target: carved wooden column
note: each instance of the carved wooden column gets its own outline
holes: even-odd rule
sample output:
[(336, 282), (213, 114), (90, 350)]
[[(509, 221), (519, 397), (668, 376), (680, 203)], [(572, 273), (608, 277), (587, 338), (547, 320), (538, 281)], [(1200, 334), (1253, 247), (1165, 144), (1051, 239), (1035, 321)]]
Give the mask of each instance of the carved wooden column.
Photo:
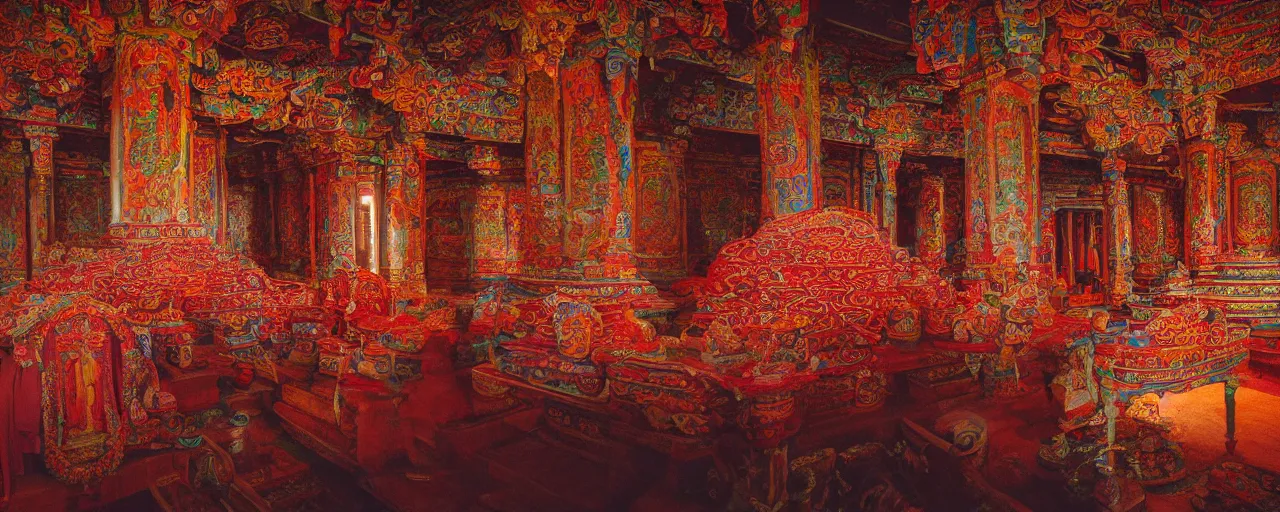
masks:
[(861, 210), (877, 216), (882, 209), (879, 190), (879, 156), (875, 151), (863, 150), (858, 164), (861, 178), (860, 183), (857, 188), (861, 196), (859, 201)]
[(965, 220), (965, 232), (967, 248), (967, 274), (974, 278), (986, 278), (989, 269), (999, 261), (1015, 264), (1031, 264), (1035, 255), (1039, 213), (1038, 90), (1034, 80), (1016, 81), (1005, 78), (991, 77), (971, 84), (963, 92), (963, 120), (966, 133), (965, 158), (965, 185), (968, 209)]
[(633, 115), (637, 92), (636, 82), (638, 47), (601, 36), (592, 36), (579, 41), (561, 69), (565, 118), (564, 148), (563, 258), (586, 279), (631, 279), (637, 275), (632, 249), (632, 214), (635, 192)]
[(225, 163), (224, 159), (226, 143), (221, 129), (217, 125), (201, 124), (194, 124), (190, 140), (191, 148), (190, 169), (192, 222), (197, 223), (204, 227), (209, 237), (220, 243), (226, 239), (226, 213), (225, 209), (226, 183)]
[(962, 314), (996, 320), (996, 331), (980, 333), (981, 340), (964, 328), (965, 321), (956, 322), (955, 332), (971, 342), (996, 342), (997, 353), (985, 355), (986, 389), (995, 396), (1014, 396), (1022, 391), (1018, 355), (1036, 325), (1043, 326), (1052, 319), (1038, 314), (1043, 300), (1035, 273), (1040, 193), (1038, 140), (1038, 78), (1024, 71), (1011, 79), (1008, 75), (984, 77), (968, 85), (962, 92), (963, 119), (965, 132), (965, 184), (967, 207), (965, 228), (967, 248), (965, 277), (973, 282), (967, 301), (969, 309)]
[(1223, 229), (1227, 224), (1227, 180), (1224, 150), (1226, 140), (1221, 133), (1216, 132), (1209, 136), (1196, 138), (1186, 143), (1184, 161), (1186, 205), (1187, 254), (1192, 270), (1198, 270), (1212, 263), (1222, 250)]
[(1102, 161), (1102, 168), (1106, 218), (1109, 238), (1108, 243), (1110, 249), (1111, 279), (1108, 292), (1109, 303), (1114, 307), (1120, 307), (1128, 303), (1130, 297), (1133, 293), (1132, 228), (1132, 219), (1130, 211), (1129, 186), (1125, 176), (1126, 162), (1112, 153), (1105, 156)]
[(196, 238), (206, 236), (206, 228), (195, 221), (191, 209), (190, 149), (191, 119), (189, 74), (191, 42), (168, 29), (142, 32), (120, 34), (115, 53), (115, 80), (112, 104), (112, 131), (111, 150), (113, 209), (111, 235), (118, 238)]
[(685, 141), (639, 141), (636, 146), (637, 184), (635, 212), (635, 254), (640, 273), (651, 281), (671, 282), (687, 276), (685, 236), (685, 209), (684, 186), (682, 182), (685, 166)]
[(29, 278), (30, 268), (28, 264), (28, 241), (30, 237), (29, 220), (29, 202), (28, 167), (30, 158), (29, 153), (24, 146), (23, 136), (18, 129), (0, 129), (0, 190), (10, 191), (0, 196), (0, 240), (8, 240), (10, 243), (0, 244), (0, 289)]
[[(605, 154), (609, 164), (611, 213), (613, 217), (613, 228), (606, 275), (613, 276), (612, 269), (616, 264), (620, 277), (635, 277), (636, 273), (633, 251), (635, 192), (635, 150), (634, 115), (638, 92), (638, 59), (640, 55), (639, 41), (633, 41), (632, 35), (628, 34), (626, 43), (608, 48), (604, 55), (605, 88), (607, 95), (608, 140), (605, 145), (613, 150)], [(615, 151), (617, 155), (616, 163), (610, 158)]]
[(759, 68), (757, 75), (757, 95), (760, 106), (759, 128), (761, 141), (762, 185), (762, 218), (769, 219), (821, 207), (820, 139), (817, 84), (818, 76), (816, 55), (808, 36), (800, 37), (799, 32), (807, 26), (808, 5), (805, 0), (780, 0), (769, 4), (787, 4), (790, 13), (804, 13), (797, 17), (779, 16), (780, 33), (767, 35), (761, 45)]
[(1041, 190), (1041, 201), (1039, 218), (1040, 224), (1037, 234), (1039, 241), (1036, 262), (1048, 275), (1057, 277), (1057, 268), (1055, 264), (1055, 255), (1058, 241), (1057, 237), (1056, 194), (1050, 191)]
[(1277, 167), (1274, 161), (1273, 149), (1267, 147), (1280, 144), (1276, 128), (1263, 128), (1258, 146), (1253, 143), (1243, 123), (1227, 123), (1228, 140), (1226, 153), (1229, 178), (1228, 205), (1227, 209), (1230, 229), (1227, 243), (1234, 257), (1252, 260), (1271, 259), (1276, 253), (1279, 227), (1277, 223), (1276, 208)]
[(58, 135), (55, 127), (40, 125), (24, 125), (23, 129), (31, 155), (31, 177), (28, 195), (29, 233), (28, 237), (32, 275), (40, 270), (46, 262), (48, 246), (53, 241), (52, 236), (54, 219), (52, 194), (54, 174), (53, 161), (53, 147)]
[(1182, 131), (1188, 139), (1183, 142), (1183, 171), (1186, 178), (1185, 187), (1185, 222), (1186, 258), (1192, 271), (1197, 271), (1213, 263), (1223, 249), (1225, 232), (1228, 225), (1229, 176), (1226, 155), (1227, 135), (1217, 121), (1218, 109), (1217, 99), (1205, 98), (1182, 110)]
[(525, 180), (528, 204), (523, 218), (528, 234), (522, 241), (521, 274), (528, 276), (551, 276), (563, 265), (565, 214), (564, 203), (566, 167), (564, 163), (565, 111), (562, 104), (561, 66), (568, 40), (576, 30), (575, 20), (568, 12), (557, 5), (539, 0), (521, 0), (521, 56), (526, 68)]
[(538, 70), (528, 74), (526, 86), (527, 91), (525, 153), (526, 183), (529, 199), (525, 222), (530, 234), (524, 240), (524, 273), (535, 276), (548, 273), (560, 265), (562, 249), (564, 175), (561, 160), (561, 131), (564, 124), (560, 104), (560, 84), (557, 75)]
[(424, 199), (423, 170), (414, 146), (408, 142), (394, 142), (387, 155), (384, 180), (385, 230), (385, 259), (389, 284), (405, 296), (416, 296), (425, 295), (426, 290), (424, 250)]
[(317, 171), (317, 250), (319, 279), (331, 278), (336, 269), (356, 269), (355, 215), (358, 196), (357, 164), (350, 156), (345, 155), (341, 160), (322, 165)]
[(878, 162), (878, 178), (881, 188), (882, 196), (880, 216), (881, 226), (887, 231), (890, 238), (897, 246), (897, 172), (901, 166), (902, 152), (900, 148), (886, 147), (876, 149), (879, 155)]
[(933, 266), (940, 266), (945, 263), (946, 249), (944, 192), (945, 188), (944, 177), (933, 175), (923, 177), (920, 195), (920, 206), (917, 211), (917, 255), (923, 263)]
[(521, 227), (522, 192), (516, 183), (511, 181), (503, 171), (497, 145), (477, 143), (471, 147), (467, 165), (479, 175), (480, 184), (476, 192), (471, 224), (470, 279), (474, 287), (484, 281), (504, 278), (519, 271), (518, 265), (520, 261)]

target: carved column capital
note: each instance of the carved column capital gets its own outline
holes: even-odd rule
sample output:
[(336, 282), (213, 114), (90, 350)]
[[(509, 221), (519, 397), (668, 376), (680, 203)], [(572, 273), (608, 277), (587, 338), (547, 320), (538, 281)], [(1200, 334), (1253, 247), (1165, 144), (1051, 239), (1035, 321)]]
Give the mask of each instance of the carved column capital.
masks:
[(1104, 179), (1109, 181), (1124, 180), (1127, 167), (1127, 162), (1113, 152), (1107, 154), (1102, 158), (1101, 163), (1102, 175)]
[(32, 157), (32, 169), (38, 177), (45, 179), (53, 173), (52, 159), (54, 143), (59, 137), (56, 126), (28, 124), (23, 126), (23, 133), (27, 140)]
[(1114, 152), (1108, 152), (1101, 161), (1105, 199), (1106, 212), (1109, 224), (1110, 244), (1110, 251), (1113, 267), (1111, 278), (1110, 300), (1112, 305), (1117, 307), (1125, 305), (1132, 300), (1134, 287), (1133, 274), (1134, 267), (1132, 259), (1132, 223), (1128, 185), (1125, 175), (1127, 163)]

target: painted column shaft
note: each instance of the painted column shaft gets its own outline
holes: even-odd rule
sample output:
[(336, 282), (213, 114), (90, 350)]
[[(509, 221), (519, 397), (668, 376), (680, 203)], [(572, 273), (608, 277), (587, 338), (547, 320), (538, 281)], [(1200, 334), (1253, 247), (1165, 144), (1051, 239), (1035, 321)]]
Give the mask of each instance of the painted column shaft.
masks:
[(680, 144), (643, 141), (636, 144), (637, 183), (636, 188), (634, 251), (640, 273), (652, 281), (685, 278), (687, 268), (685, 240), (685, 209), (684, 188), (682, 181), (685, 165), (685, 147)]
[(798, 43), (782, 37), (773, 37), (763, 45), (757, 83), (757, 95), (761, 107), (759, 124), (761, 144), (763, 218), (773, 218), (821, 207), (820, 138), (817, 110), (817, 66), (815, 52), (808, 44), (800, 44), (798, 49), (790, 50)]
[(562, 257), (567, 260), (561, 268), (586, 279), (635, 278), (637, 273), (632, 252), (632, 228), (631, 209), (634, 202), (633, 112), (636, 99), (636, 61), (633, 57), (607, 40), (597, 39), (579, 44), (562, 69), (562, 97), (565, 113), (564, 151), (563, 236)]
[(111, 146), (114, 195), (118, 196), (118, 208), (113, 213), (113, 222), (129, 225), (186, 224), (195, 222), (191, 212), (191, 182), (189, 174), (189, 141), (192, 122), (189, 92), (189, 58), (190, 42), (171, 32), (157, 31), (145, 33), (125, 33), (120, 36), (115, 55), (115, 89), (112, 108), (115, 125)]
[(560, 104), (560, 80), (542, 71), (532, 71), (527, 79), (525, 155), (526, 183), (529, 200), (524, 221), (530, 233), (524, 240), (523, 260), (524, 272), (531, 275), (543, 275), (558, 267), (563, 246), (563, 204), (564, 176), (561, 161), (561, 139), (563, 123), (563, 111)]
[(320, 279), (332, 278), (334, 270), (341, 269), (351, 270), (356, 268), (355, 218), (358, 189), (354, 162), (339, 162), (325, 165), (318, 170), (317, 185), (318, 213), (322, 214), (318, 219), (319, 240), (318, 249)]
[(1120, 306), (1128, 302), (1129, 296), (1133, 293), (1132, 230), (1132, 218), (1130, 212), (1129, 187), (1125, 175), (1126, 163), (1111, 153), (1102, 160), (1102, 167), (1106, 214), (1108, 226), (1110, 253), (1112, 268), (1109, 293), (1110, 303), (1114, 306)]
[(880, 215), (881, 225), (888, 233), (891, 240), (896, 242), (897, 238), (897, 173), (901, 165), (902, 152), (898, 149), (886, 148), (879, 150), (878, 180), (882, 188), (882, 209)]
[(190, 172), (192, 200), (192, 222), (203, 226), (211, 239), (225, 239), (225, 203), (223, 199), (225, 192), (225, 175), (224, 158), (226, 145), (220, 129), (215, 126), (201, 126), (193, 131), (190, 138), (191, 148)]
[(53, 219), (53, 199), (52, 195), (54, 172), (52, 159), (54, 142), (57, 138), (56, 128), (50, 126), (28, 125), (23, 128), (31, 155), (32, 177), (29, 183), (29, 246), (33, 274), (42, 267), (47, 259), (48, 245), (52, 243)]
[(963, 117), (965, 136), (965, 185), (968, 210), (965, 221), (968, 270), (981, 276), (1001, 258), (1011, 259), (1015, 263), (1031, 263), (1036, 252), (1040, 194), (1038, 140), (1038, 92), (1022, 84), (1009, 80), (992, 79), (987, 83), (975, 84), (965, 91)]
[(922, 181), (920, 196), (920, 205), (917, 211), (917, 255), (924, 263), (932, 265), (941, 265), (945, 260), (946, 247), (945, 234), (945, 215), (944, 198), (945, 182), (941, 176), (925, 176)]
[(1219, 164), (1223, 158), (1221, 141), (1200, 138), (1187, 143), (1185, 153), (1187, 228), (1187, 241), (1188, 257), (1193, 269), (1198, 269), (1213, 262), (1222, 250), (1222, 230), (1226, 220), (1226, 185), (1223, 171), (1225, 167)]
[(417, 292), (425, 293), (424, 227), (425, 223), (423, 218), (424, 206), (423, 173), (414, 148), (408, 143), (399, 143), (394, 145), (388, 155), (385, 173), (385, 195), (386, 243), (385, 252), (389, 281), (392, 286), (410, 293)]

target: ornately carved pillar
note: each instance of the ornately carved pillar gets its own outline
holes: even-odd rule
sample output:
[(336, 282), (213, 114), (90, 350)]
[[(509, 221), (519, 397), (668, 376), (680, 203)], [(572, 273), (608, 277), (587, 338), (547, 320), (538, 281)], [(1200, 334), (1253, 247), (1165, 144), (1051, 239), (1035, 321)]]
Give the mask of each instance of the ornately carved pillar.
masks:
[(317, 211), (320, 215), (317, 220), (317, 249), (319, 279), (332, 278), (334, 270), (341, 269), (351, 270), (356, 268), (355, 219), (356, 203), (359, 190), (356, 173), (356, 163), (347, 156), (343, 160), (322, 165), (317, 171)]
[(990, 77), (965, 87), (963, 98), (963, 120), (966, 133), (965, 158), (965, 183), (968, 209), (965, 219), (965, 232), (967, 248), (967, 273), (974, 278), (986, 277), (994, 264), (1033, 264), (1039, 211), (1038, 92), (1033, 80), (1016, 81), (1000, 77)]
[(1132, 230), (1132, 220), (1130, 212), (1129, 186), (1125, 177), (1126, 163), (1114, 154), (1107, 154), (1102, 161), (1102, 169), (1107, 223), (1112, 270), (1108, 293), (1109, 303), (1116, 308), (1125, 305), (1133, 293)]
[[(1022, 391), (1018, 354), (1036, 326), (1044, 326), (1052, 319), (1040, 313), (1046, 302), (1033, 271), (1039, 225), (1038, 79), (1032, 73), (1022, 72), (1014, 77), (1004, 74), (985, 77), (965, 87), (962, 93), (963, 122), (965, 131), (966, 243), (966, 278), (974, 281), (966, 300), (968, 309), (957, 319), (953, 331), (959, 339), (975, 342), (996, 342), (997, 353), (988, 355), (983, 365), (988, 392), (998, 396), (1013, 396)], [(994, 320), (995, 329), (973, 327)]]
[(530, 71), (527, 80), (525, 154), (526, 182), (529, 202), (524, 221), (530, 232), (524, 240), (524, 273), (531, 275), (542, 275), (558, 267), (563, 246), (563, 201), (564, 179), (561, 161), (561, 133), (563, 125), (562, 109), (560, 105), (560, 85), (558, 77), (541, 70)]
[(115, 53), (115, 80), (112, 104), (112, 135), (111, 146), (113, 222), (111, 235), (121, 238), (179, 238), (204, 236), (205, 228), (196, 222), (191, 211), (191, 183), (189, 171), (191, 119), (189, 74), (191, 43), (172, 31), (154, 30), (145, 32), (120, 34)]
[(1208, 137), (1199, 137), (1186, 143), (1184, 162), (1186, 205), (1187, 252), (1192, 270), (1198, 270), (1212, 263), (1221, 252), (1223, 231), (1227, 223), (1227, 181), (1224, 150), (1225, 138), (1216, 133)]
[(882, 227), (887, 231), (890, 238), (897, 246), (897, 172), (901, 166), (902, 154), (901, 148), (878, 148), (878, 175), (877, 179), (881, 186), (882, 196), (880, 218)]
[(612, 149), (617, 152), (616, 169), (609, 157), (610, 191), (610, 203), (618, 205), (611, 212), (613, 216), (613, 229), (606, 273), (613, 274), (608, 270), (615, 265), (621, 266), (619, 277), (634, 277), (636, 273), (632, 239), (634, 231), (633, 218), (635, 199), (635, 150), (634, 115), (638, 92), (638, 48), (616, 46), (606, 49), (604, 64), (605, 87), (607, 94), (608, 132), (612, 141)]
[(759, 127), (761, 140), (762, 186), (762, 216), (767, 219), (804, 211), (821, 206), (820, 135), (817, 107), (818, 103), (817, 84), (818, 75), (815, 51), (806, 39), (794, 39), (785, 35), (770, 35), (762, 45), (756, 84), (760, 111)]
[(190, 166), (192, 222), (203, 226), (212, 240), (222, 241), (226, 239), (226, 218), (225, 203), (227, 177), (225, 171), (225, 138), (220, 128), (215, 125), (193, 125), (190, 141), (191, 147)]
[(664, 281), (669, 282), (685, 277), (687, 271), (685, 241), (684, 187), (681, 180), (685, 172), (685, 144), (668, 140), (664, 142), (650, 141), (641, 141), (636, 144), (637, 184), (635, 218), (634, 251), (640, 273), (652, 282)]
[(476, 285), (485, 280), (500, 279), (518, 271), (521, 220), (520, 211), (522, 204), (519, 187), (508, 179), (504, 179), (497, 149), (495, 145), (477, 143), (471, 147), (467, 166), (479, 175), (480, 184), (475, 197), (475, 205), (473, 209), (470, 264), (471, 282)]
[(637, 49), (620, 46), (612, 39), (595, 37), (578, 43), (561, 70), (565, 116), (563, 139), (565, 160), (564, 167), (563, 256), (567, 261), (565, 267), (572, 267), (586, 279), (631, 279), (637, 275), (632, 249), (632, 211), (634, 204), (633, 114), (636, 98)]
[(385, 248), (388, 282), (404, 296), (424, 295), (426, 291), (424, 248), (424, 202), (423, 171), (413, 144), (396, 142), (387, 154), (384, 180), (386, 232), (386, 244)]
[(55, 127), (40, 125), (25, 125), (23, 129), (31, 154), (31, 179), (29, 183), (29, 246), (33, 274), (43, 266), (47, 257), (47, 246), (52, 243), (53, 220), (53, 147), (58, 135)]
[(923, 178), (920, 193), (920, 205), (917, 211), (917, 255), (921, 261), (928, 265), (940, 266), (945, 262), (946, 250), (944, 193), (945, 187), (945, 182), (942, 176), (929, 175)]

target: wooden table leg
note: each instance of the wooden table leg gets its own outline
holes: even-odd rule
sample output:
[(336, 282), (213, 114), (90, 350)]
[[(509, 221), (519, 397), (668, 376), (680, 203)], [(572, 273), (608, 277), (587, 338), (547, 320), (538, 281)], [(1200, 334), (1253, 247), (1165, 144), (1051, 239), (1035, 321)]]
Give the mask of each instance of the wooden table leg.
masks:
[(1234, 455), (1234, 451), (1236, 446), (1235, 428), (1236, 404), (1235, 395), (1239, 385), (1239, 380), (1234, 377), (1224, 382), (1226, 413), (1226, 450), (1228, 455)]

